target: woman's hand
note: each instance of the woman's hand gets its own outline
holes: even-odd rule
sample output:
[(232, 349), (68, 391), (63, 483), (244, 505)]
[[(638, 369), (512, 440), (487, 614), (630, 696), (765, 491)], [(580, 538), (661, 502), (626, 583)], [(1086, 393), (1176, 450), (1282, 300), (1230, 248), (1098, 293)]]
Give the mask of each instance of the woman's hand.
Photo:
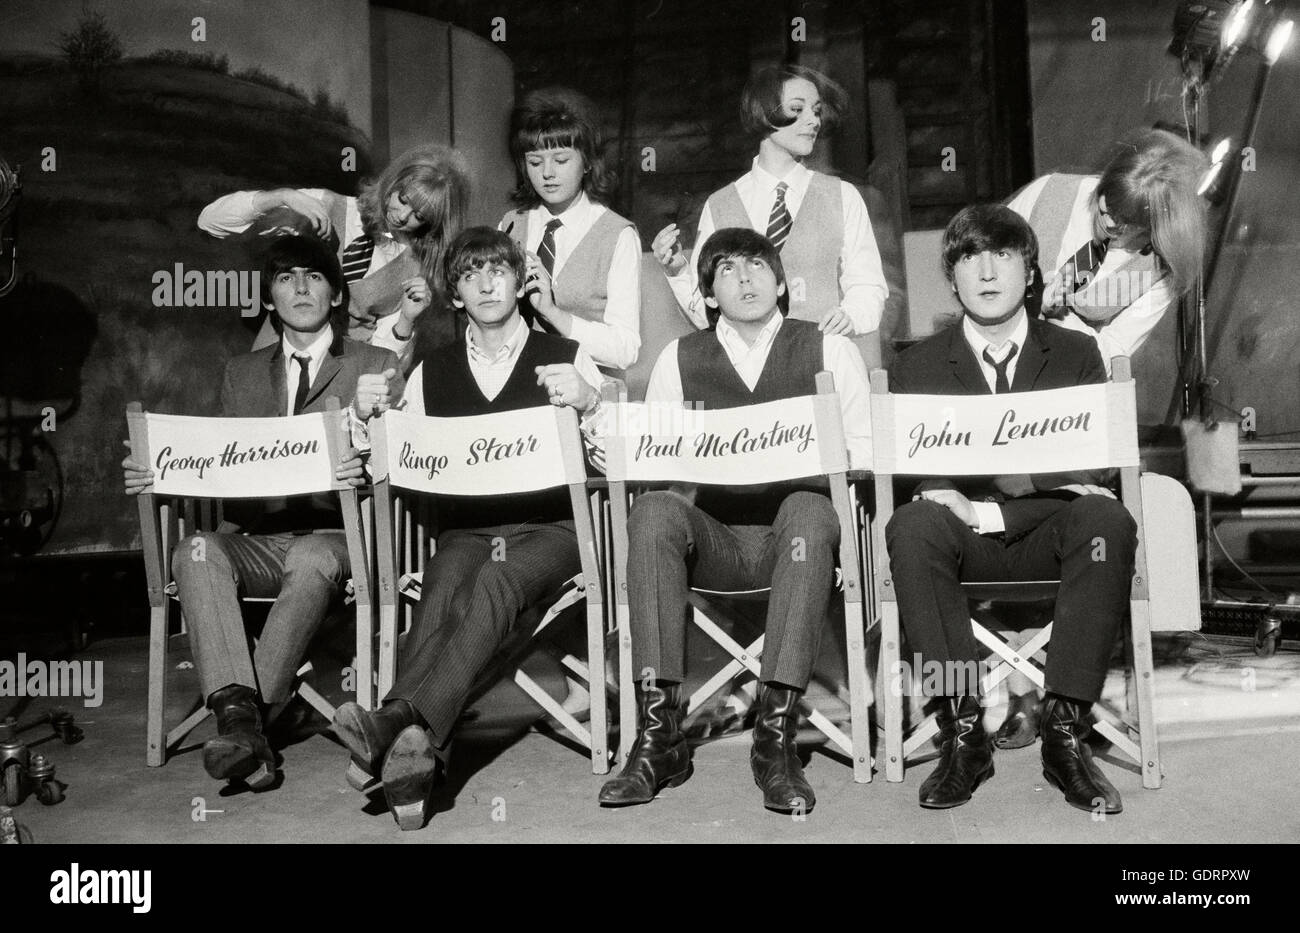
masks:
[(413, 333), (416, 321), (432, 303), (432, 291), (426, 279), (422, 276), (414, 276), (405, 280), (401, 283), (402, 295), (398, 310), (408, 335)]
[(854, 336), (854, 327), (851, 318), (842, 308), (835, 308), (827, 313), (819, 323), (819, 329), (823, 334), (834, 335)]
[(544, 320), (553, 323), (558, 309), (554, 302), (552, 281), (538, 255), (531, 252), (526, 252), (526, 272), (525, 283), (526, 295), (532, 305)]
[(330, 236), (332, 225), (328, 212), (324, 204), (319, 200), (296, 189), (284, 188), (270, 192), (278, 203), (294, 211), (308, 220), (317, 236), (324, 238)]
[(671, 223), (661, 229), (652, 242), (651, 251), (669, 276), (679, 275), (686, 266), (686, 257), (680, 246), (680, 233), (675, 223)]

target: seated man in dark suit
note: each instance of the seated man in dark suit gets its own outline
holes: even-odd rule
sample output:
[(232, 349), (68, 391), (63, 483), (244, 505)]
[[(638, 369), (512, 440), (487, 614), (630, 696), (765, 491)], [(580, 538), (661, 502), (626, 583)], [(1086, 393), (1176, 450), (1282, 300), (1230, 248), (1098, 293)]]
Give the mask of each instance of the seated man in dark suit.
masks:
[[(425, 567), (420, 602), (401, 651), (396, 681), (378, 710), (367, 711), (355, 703), (344, 704), (335, 712), (334, 731), (351, 752), (353, 764), (381, 780), (392, 814), (404, 831), (423, 827), (431, 793), (445, 775), (456, 726), (474, 684), (490, 664), (523, 611), (556, 592), (582, 568), (568, 490), (562, 487), (525, 494), (457, 499), (440, 503), (437, 548)], [(470, 320), (461, 339), (426, 356), (415, 367), (400, 400), (408, 414), (463, 418), (555, 404), (590, 413), (599, 403), (600, 370), (576, 341), (529, 328), (518, 307), (527, 286), (524, 253), (507, 234), (483, 226), (463, 230), (450, 244), (444, 265), (448, 300)], [(354, 414), (359, 421), (388, 409), (398, 394), (390, 385), (392, 373), (363, 375), (357, 386)]]
[[(283, 704), (291, 698), (295, 674), (311, 640), (350, 577), (349, 556), (334, 493), (281, 500), (228, 503), (221, 532), (195, 535), (182, 540), (173, 552), (172, 567), (207, 705), (217, 717), (218, 736), (204, 745), (204, 766), (213, 778), (244, 781), (257, 790), (275, 782), (276, 758), (263, 732), (262, 708)], [(271, 244), (261, 272), (262, 299), (281, 338), (274, 344), (230, 360), (226, 366), (220, 402), (222, 417), (276, 417), (324, 411), (327, 395), (349, 404), (359, 374), (397, 368), (394, 353), (345, 338), (347, 287), (335, 255), (314, 238), (290, 236)], [(255, 652), (251, 651), (239, 603), (240, 596), (275, 597)], [(140, 494), (153, 484), (153, 471), (129, 458), (123, 461), (127, 494)], [(335, 475), (358, 486), (364, 481), (360, 457), (347, 449)]]
[[(977, 647), (961, 582), (1059, 579), (1041, 722), (1044, 775), (1079, 809), (1117, 814), (1122, 808), (1119, 794), (1096, 766), (1086, 743), (1090, 705), (1100, 697), (1115, 640), (1127, 611), (1136, 542), (1136, 525), (1094, 472), (924, 481), (887, 524), (886, 537), (902, 625), (921, 661), (954, 672), (976, 671)], [(891, 392), (953, 395), (1042, 390), (1105, 382), (1105, 371), (1095, 340), (1027, 316), (1024, 300), (1038, 256), (1037, 238), (1024, 219), (1003, 206), (977, 205), (960, 211), (947, 226), (943, 242), (944, 270), (964, 309), (962, 320), (901, 353), (890, 372)], [(992, 747), (984, 730), (977, 683), (946, 677), (938, 712), (942, 745), (939, 764), (919, 789), (923, 808), (946, 808), (966, 803), (980, 782), (993, 774)]]
[[(779, 812), (811, 812), (816, 801), (797, 754), (798, 705), (810, 679), (833, 590), (840, 524), (823, 484), (803, 483), (651, 491), (638, 495), (629, 517), (628, 595), (640, 730), (622, 772), (605, 783), (598, 796), (603, 807), (649, 803), (662, 787), (679, 785), (692, 773), (691, 753), (681, 729), (690, 587), (730, 590), (770, 587), (751, 766), (766, 808)], [(688, 401), (707, 408), (729, 408), (816, 394), (816, 373), (830, 370), (839, 396), (850, 462), (863, 467), (870, 459), (869, 389), (863, 357), (847, 336), (823, 334), (816, 323), (786, 318), (789, 302), (781, 255), (768, 238), (748, 228), (724, 228), (712, 234), (697, 252), (698, 280), (714, 327), (670, 342), (655, 363), (646, 402), (679, 406)]]

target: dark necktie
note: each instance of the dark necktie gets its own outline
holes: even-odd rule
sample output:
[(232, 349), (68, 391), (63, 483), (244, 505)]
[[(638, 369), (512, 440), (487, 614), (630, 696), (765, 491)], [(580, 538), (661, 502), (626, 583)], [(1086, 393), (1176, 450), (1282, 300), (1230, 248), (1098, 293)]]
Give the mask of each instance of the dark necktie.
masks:
[(309, 366), (311, 359), (310, 355), (294, 353), (292, 358), (300, 364), (299, 379), (294, 401), (293, 415), (300, 414), (307, 398), (310, 385)]
[(785, 195), (789, 185), (784, 182), (778, 182), (776, 189), (776, 196), (770, 216), (766, 235), (779, 253), (788, 238), (791, 230), (793, 221), (785, 200)]
[(346, 283), (351, 284), (363, 278), (367, 272), (372, 259), (375, 244), (373, 238), (366, 234), (362, 234), (353, 240), (347, 247), (342, 255), (341, 264)]
[(1009, 351), (1001, 362), (995, 361), (987, 347), (982, 355), (985, 362), (994, 368), (996, 374), (994, 394), (1002, 394), (1010, 391), (1009, 381), (1007, 375), (1009, 365), (1019, 351), (1017, 345), (1012, 341)]
[(1070, 261), (1073, 269), (1073, 283), (1070, 290), (1076, 292), (1088, 284), (1095, 276), (1104, 259), (1109, 247), (1109, 239), (1094, 239), (1080, 248)]
[(553, 278), (556, 253), (555, 238), (555, 231), (562, 226), (562, 221), (557, 218), (549, 221), (546, 225), (538, 252), (539, 258), (548, 276)]

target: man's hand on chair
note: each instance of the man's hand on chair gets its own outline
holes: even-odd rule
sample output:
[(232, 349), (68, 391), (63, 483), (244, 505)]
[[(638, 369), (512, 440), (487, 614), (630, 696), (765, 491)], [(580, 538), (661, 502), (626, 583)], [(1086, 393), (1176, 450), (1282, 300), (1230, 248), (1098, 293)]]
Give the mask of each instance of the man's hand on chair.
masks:
[[(129, 452), (122, 462), (125, 491), (127, 495), (137, 495), (150, 491), (154, 481), (154, 473), (148, 467), (133, 460)], [(123, 442), (129, 451), (131, 450), (130, 440)]]
[(365, 468), (365, 460), (359, 451), (349, 446), (345, 449), (335, 472), (336, 479), (355, 487), (366, 485), (368, 481)]
[(394, 401), (394, 385), (397, 375), (397, 369), (389, 368), (381, 373), (361, 374), (358, 379), (353, 406), (356, 415), (362, 422), (381, 415), (391, 407)]
[(968, 498), (955, 489), (938, 488), (921, 490), (914, 498), (935, 502), (947, 508), (965, 524), (973, 528), (978, 526), (979, 520)]

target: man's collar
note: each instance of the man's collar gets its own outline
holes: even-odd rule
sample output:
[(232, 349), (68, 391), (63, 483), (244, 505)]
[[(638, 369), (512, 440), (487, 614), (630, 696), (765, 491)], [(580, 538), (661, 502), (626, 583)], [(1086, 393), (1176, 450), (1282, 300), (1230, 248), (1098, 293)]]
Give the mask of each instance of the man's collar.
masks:
[[(753, 345), (756, 346), (774, 336), (782, 325), (785, 317), (778, 310), (760, 331)], [(743, 343), (743, 338), (734, 326), (729, 323), (720, 313), (716, 327), (717, 336), (720, 340), (724, 338)]]
[(467, 345), (471, 353), (489, 362), (496, 358), (503, 356), (513, 355), (528, 337), (529, 328), (522, 315), (518, 315), (515, 328), (504, 341), (496, 354), (490, 355), (476, 344), (474, 339), (473, 328), (472, 324), (467, 326), (465, 334)]
[[(962, 335), (977, 358), (981, 358), (985, 349), (997, 350), (982, 333), (978, 331), (970, 316), (963, 313), (962, 326)], [(1008, 337), (1017, 347), (1023, 349), (1027, 339), (1029, 327), (1027, 310), (1021, 308), (1019, 322)]]
[(290, 357), (296, 353), (305, 353), (309, 354), (313, 362), (323, 359), (326, 354), (335, 352), (335, 341), (332, 325), (327, 324), (324, 330), (319, 334), (305, 350), (299, 350), (293, 347), (286, 334), (282, 331), (280, 343), (280, 353), (286, 357)]

